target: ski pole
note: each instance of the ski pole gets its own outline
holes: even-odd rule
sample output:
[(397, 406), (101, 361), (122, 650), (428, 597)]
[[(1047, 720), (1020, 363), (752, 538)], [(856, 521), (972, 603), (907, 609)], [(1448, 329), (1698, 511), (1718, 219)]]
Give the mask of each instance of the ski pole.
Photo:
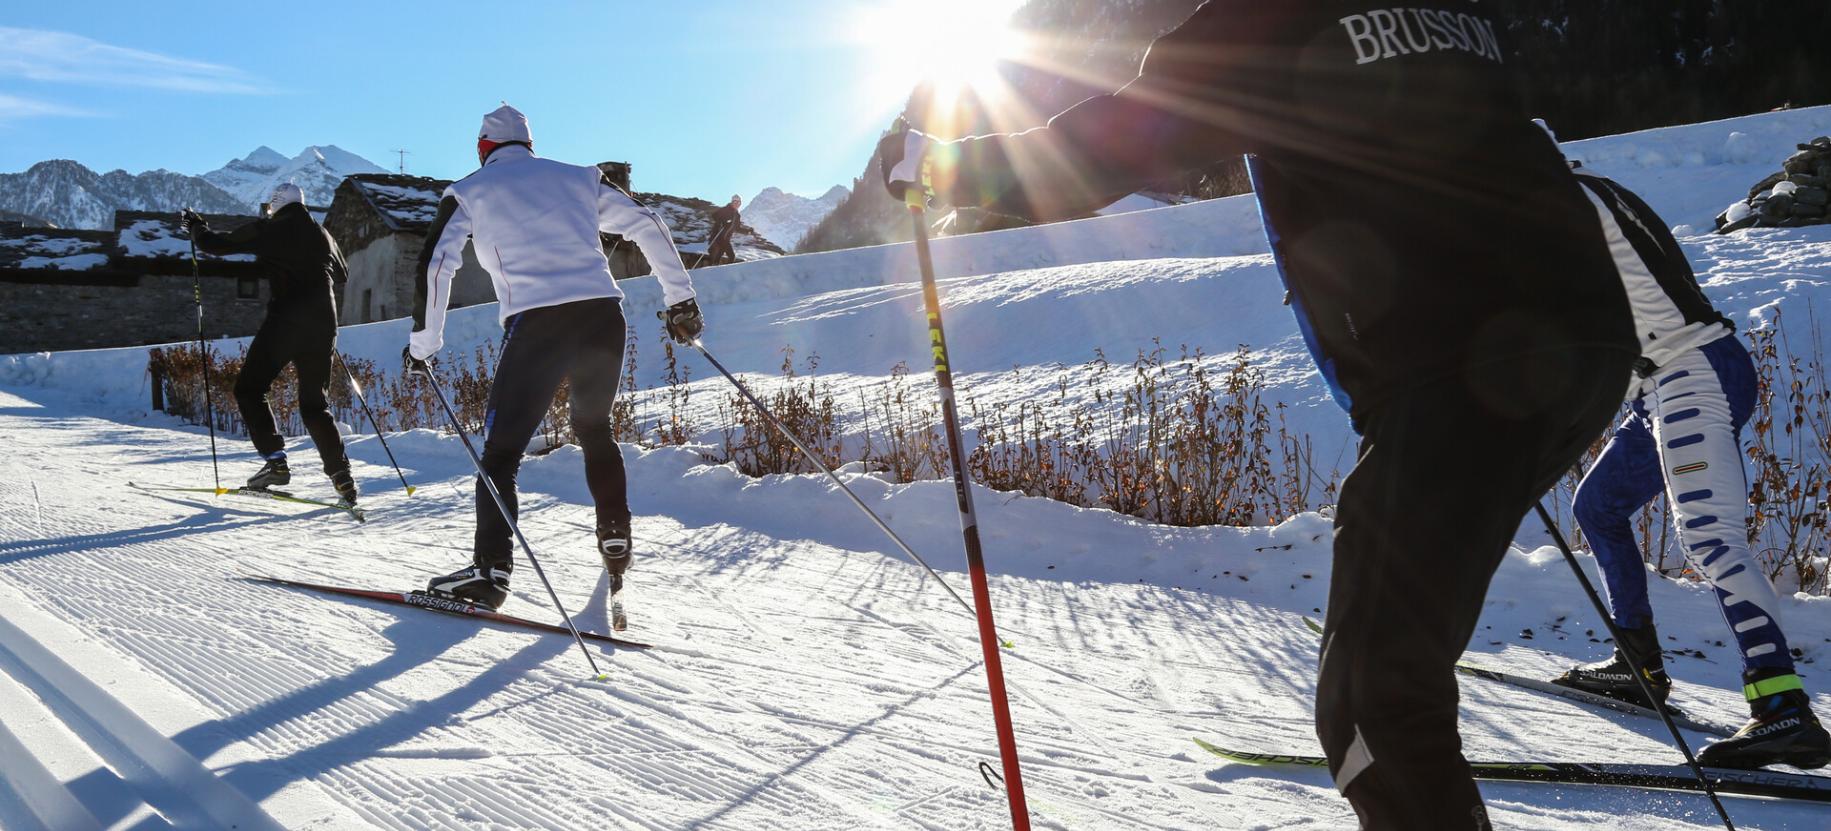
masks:
[(197, 336), (204, 381), (204, 388), (206, 403), (206, 423), (209, 430), (213, 472), (213, 486), (219, 496), (227, 491), (221, 487), (214, 426), (213, 399), (210, 371), (211, 358), (205, 343), (204, 326), (204, 309), (201, 294), (200, 270), (197, 257), (195, 241), (193, 237), (189, 242), (193, 276), (194, 298), (197, 309)]
[(1625, 646), (1623, 634), (1597, 591), (1540, 500), (1533, 506), (1617, 645), (1646, 700), (1651, 702), (1681, 751), (1689, 767), (1718, 813), (1726, 830), (1736, 831), (1726, 809), (1672, 717), (1653, 695), (1642, 667), (1641, 659)]
[(367, 405), (358, 381), (340, 354), (334, 350), (333, 355), (344, 369), (352, 391), (376, 432), (377, 437), (402, 483), (408, 496), (413, 494), (416, 488), (407, 482), (398, 463), (387, 444), (381, 428), (372, 411)]
[(600, 670), (584, 641), (549, 580), (515, 519), (492, 480), (483, 469), (478, 455), (451, 407), (435, 377), (428, 371), (424, 376), (445, 412), (451, 425), (463, 444), (481, 482), (491, 496), (547, 591), (555, 607), (591, 668), (595, 680), (607, 680), (607, 675)]
[(876, 513), (797, 437), (738, 379), (723, 366), (699, 341), (695, 340), (692, 345), (753, 405), (771, 426), (788, 440), (815, 466), (838, 486), (865, 515), (908, 557), (923, 568), (971, 615), (976, 615), (974, 608), (959, 594)]
[(906, 189), (905, 198), (914, 228), (914, 243), (922, 284), (937, 385), (950, 457), (971, 584), (978, 615), (981, 642), (1003, 766), (1014, 831), (1027, 831), (1030, 827), (1012, 721), (1005, 688), (983, 555), (967, 472), (941, 315), (941, 308), (929, 244), (925, 208), (926, 183)]

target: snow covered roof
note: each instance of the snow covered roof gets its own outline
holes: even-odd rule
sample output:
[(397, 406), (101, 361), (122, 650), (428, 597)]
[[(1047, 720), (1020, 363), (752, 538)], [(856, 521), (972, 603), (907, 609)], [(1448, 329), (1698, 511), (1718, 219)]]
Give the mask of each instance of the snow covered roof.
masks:
[(442, 193), (451, 181), (398, 174), (358, 174), (347, 178), (337, 192), (340, 196), (347, 191), (355, 193), (392, 231), (414, 231), (423, 233), (434, 219)]
[[(190, 239), (181, 229), (177, 215), (169, 212), (117, 211), (115, 215), (115, 245), (119, 256), (124, 260), (188, 259), (191, 252)], [(256, 219), (251, 216), (214, 214), (206, 214), (205, 219), (216, 232), (230, 231)], [(198, 261), (213, 261), (251, 263), (256, 259), (253, 255), (239, 254), (217, 257), (198, 251)]]
[(8, 223), (0, 227), (0, 270), (91, 271), (108, 265), (112, 238), (112, 232), (37, 228), (27, 228), (15, 223)]

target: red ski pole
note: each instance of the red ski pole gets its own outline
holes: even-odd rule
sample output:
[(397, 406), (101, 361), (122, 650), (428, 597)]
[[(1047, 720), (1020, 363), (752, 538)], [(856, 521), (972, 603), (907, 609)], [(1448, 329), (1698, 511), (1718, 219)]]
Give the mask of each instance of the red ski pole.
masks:
[(922, 282), (937, 384), (949, 450), (980, 637), (1014, 831), (1028, 831), (1030, 826), (1012, 720), (1007, 697), (982, 550), (966, 467), (942, 322), (940, 303), (928, 240), (923, 187), (909, 187), (905, 196), (914, 226), (914, 241)]

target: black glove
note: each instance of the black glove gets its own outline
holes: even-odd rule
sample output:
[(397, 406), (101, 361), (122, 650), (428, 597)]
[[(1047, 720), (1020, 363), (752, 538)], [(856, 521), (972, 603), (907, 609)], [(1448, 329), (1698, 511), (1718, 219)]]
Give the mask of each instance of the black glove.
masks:
[(189, 208), (184, 208), (180, 214), (180, 223), (186, 234), (194, 234), (198, 228), (207, 229), (207, 224), (202, 216)]
[(932, 141), (928, 137), (905, 126), (899, 121), (898, 127), (880, 141), (877, 150), (880, 163), (880, 173), (891, 196), (899, 202), (904, 200), (908, 187), (924, 187), (922, 180), (923, 157)]
[(404, 370), (409, 378), (423, 379), (431, 377), (431, 370), (428, 362), (414, 357), (411, 352), (411, 346), (403, 348), (402, 356)]
[(670, 306), (665, 312), (658, 312), (658, 317), (664, 321), (667, 334), (677, 343), (687, 345), (697, 340), (704, 327), (703, 319), (695, 299), (690, 298)]

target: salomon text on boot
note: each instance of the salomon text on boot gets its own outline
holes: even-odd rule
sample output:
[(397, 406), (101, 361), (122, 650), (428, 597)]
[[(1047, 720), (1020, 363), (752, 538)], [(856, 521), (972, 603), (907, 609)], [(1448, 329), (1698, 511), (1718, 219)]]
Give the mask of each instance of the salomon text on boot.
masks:
[[(1575, 667), (1553, 680), (1555, 684), (1620, 700), (1650, 708), (1665, 704), (1671, 689), (1671, 679), (1665, 670), (1654, 627), (1648, 624), (1644, 627), (1621, 629), (1623, 643), (1618, 644), (1611, 659)], [(1623, 652), (1623, 648), (1631, 649), (1640, 662), (1646, 686), (1652, 691), (1655, 701), (1648, 701)]]
[(1699, 763), (1706, 766), (1749, 769), (1779, 764), (1808, 769), (1831, 765), (1831, 737), (1811, 710), (1811, 702), (1797, 675), (1789, 673), (1748, 682), (1743, 690), (1750, 703), (1751, 718), (1731, 737), (1705, 747), (1697, 756)]

